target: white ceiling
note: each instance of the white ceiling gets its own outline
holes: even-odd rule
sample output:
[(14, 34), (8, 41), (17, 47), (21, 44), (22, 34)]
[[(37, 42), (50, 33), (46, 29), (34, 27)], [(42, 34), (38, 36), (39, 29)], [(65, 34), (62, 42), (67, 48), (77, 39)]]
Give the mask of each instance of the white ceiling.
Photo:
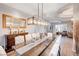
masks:
[[(45, 19), (50, 22), (54, 20), (55, 20), (56, 15), (58, 10), (59, 12), (60, 10), (60, 9), (64, 7), (64, 6), (68, 4), (64, 3), (44, 3), (43, 6), (43, 14)], [(37, 16), (38, 14), (38, 4), (36, 3), (4, 3), (7, 5), (14, 8), (19, 10), (27, 14), (29, 14), (29, 16)], [(39, 10), (40, 18), (42, 14), (40, 13), (42, 13), (41, 9), (42, 11), (41, 7), (42, 9), (42, 4), (41, 3), (39, 4), (40, 8), (40, 12)]]

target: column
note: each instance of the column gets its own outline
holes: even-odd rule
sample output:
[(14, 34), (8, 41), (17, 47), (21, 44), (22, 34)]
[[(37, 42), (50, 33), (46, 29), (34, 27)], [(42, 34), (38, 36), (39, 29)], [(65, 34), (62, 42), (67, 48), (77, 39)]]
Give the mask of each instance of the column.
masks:
[(77, 55), (79, 54), (79, 4), (75, 4), (73, 5), (74, 11), (73, 9), (74, 14), (73, 17), (74, 17), (73, 24), (73, 42), (75, 46)]

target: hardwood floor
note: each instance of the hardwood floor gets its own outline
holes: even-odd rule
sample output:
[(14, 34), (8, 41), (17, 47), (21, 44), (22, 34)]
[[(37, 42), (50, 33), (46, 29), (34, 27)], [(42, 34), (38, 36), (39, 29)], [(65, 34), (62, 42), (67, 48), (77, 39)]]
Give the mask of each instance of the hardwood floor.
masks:
[(62, 38), (61, 44), (60, 48), (61, 46), (61, 56), (73, 56), (72, 47), (73, 43), (73, 39), (72, 38), (62, 37), (61, 40)]
[[(71, 38), (65, 37), (61, 37), (61, 46), (60, 44), (61, 49), (60, 52), (61, 56), (75, 56), (76, 54), (72, 52), (74, 51), (72, 51), (73, 39)], [(53, 46), (54, 42), (52, 42), (48, 48), (42, 53), (42, 56), (47, 56)]]

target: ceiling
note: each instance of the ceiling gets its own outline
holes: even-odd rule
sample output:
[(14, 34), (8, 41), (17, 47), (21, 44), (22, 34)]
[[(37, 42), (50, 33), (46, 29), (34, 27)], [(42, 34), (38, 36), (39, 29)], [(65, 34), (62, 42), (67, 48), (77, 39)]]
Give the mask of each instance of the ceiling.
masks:
[[(43, 3), (43, 16), (44, 20), (47, 20), (49, 22), (55, 22), (57, 20), (58, 22), (58, 18), (56, 18), (58, 10), (59, 12), (61, 8), (62, 9), (65, 5), (66, 7), (67, 3)], [(27, 14), (29, 14), (30, 18), (32, 16), (37, 16), (38, 14), (38, 4), (36, 3), (4, 3), (7, 5), (14, 8), (19, 10)], [(42, 17), (41, 14), (42, 16), (42, 4), (40, 2), (39, 7), (39, 16)], [(60, 17), (60, 19), (61, 19), (61, 18)]]

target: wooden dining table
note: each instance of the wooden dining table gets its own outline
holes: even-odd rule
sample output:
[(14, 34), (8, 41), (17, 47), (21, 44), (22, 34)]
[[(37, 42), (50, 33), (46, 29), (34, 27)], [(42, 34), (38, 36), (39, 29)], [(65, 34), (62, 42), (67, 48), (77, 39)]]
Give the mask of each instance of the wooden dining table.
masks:
[(38, 56), (42, 54), (42, 53), (48, 46), (52, 41), (53, 40), (48, 39), (47, 40), (41, 43), (35, 47), (28, 51), (23, 54), (22, 56)]

